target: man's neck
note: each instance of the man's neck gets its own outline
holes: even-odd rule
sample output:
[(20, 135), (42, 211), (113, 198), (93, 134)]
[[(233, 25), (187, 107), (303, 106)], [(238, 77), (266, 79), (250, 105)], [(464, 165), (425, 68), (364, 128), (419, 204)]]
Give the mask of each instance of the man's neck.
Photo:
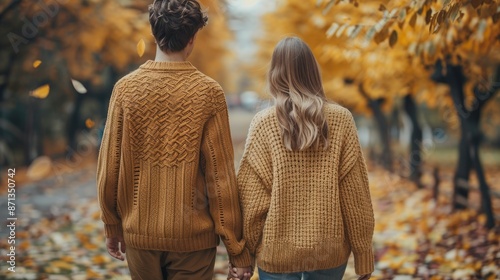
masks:
[(187, 57), (184, 52), (185, 51), (176, 52), (172, 52), (166, 53), (157, 47), (155, 61), (160, 62), (182, 62), (186, 61)]

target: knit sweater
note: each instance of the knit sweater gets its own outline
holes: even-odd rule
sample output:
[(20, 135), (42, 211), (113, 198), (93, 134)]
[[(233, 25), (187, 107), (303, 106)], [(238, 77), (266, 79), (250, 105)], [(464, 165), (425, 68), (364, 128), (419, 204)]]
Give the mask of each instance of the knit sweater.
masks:
[(272, 273), (286, 273), (334, 268), (347, 262), (351, 251), (354, 253), (356, 273), (360, 275), (371, 273), (374, 268), (374, 256), (372, 250), (372, 239), (374, 227), (374, 218), (368, 183), (367, 170), (357, 136), (357, 130), (351, 114), (347, 109), (335, 104), (326, 104), (324, 110), (329, 130), (329, 149), (293, 151), (287, 150), (283, 144), (275, 107), (267, 109), (257, 114), (253, 119), (237, 178), (244, 222), (244, 237), (251, 254), (255, 256), (257, 264), (263, 270)]
[(113, 90), (98, 160), (97, 175), (98, 196), (107, 238), (123, 235), (126, 245), (137, 249), (179, 252), (190, 252), (216, 247), (220, 236), (226, 245), (230, 260), (237, 267), (250, 266), (251, 259), (242, 236), (242, 220), (235, 175), (233, 150), (224, 93), (218, 83), (203, 74), (188, 62), (160, 62), (148, 61), (135, 71), (118, 81)]

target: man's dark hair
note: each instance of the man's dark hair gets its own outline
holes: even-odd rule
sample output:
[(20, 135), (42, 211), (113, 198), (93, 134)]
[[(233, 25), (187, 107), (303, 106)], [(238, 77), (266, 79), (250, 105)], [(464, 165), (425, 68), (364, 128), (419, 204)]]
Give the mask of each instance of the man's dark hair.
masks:
[(206, 25), (208, 18), (202, 11), (199, 3), (195, 0), (156, 0), (149, 7), (149, 18), (153, 34), (157, 43), (162, 51), (166, 51), (177, 52), (183, 50), (194, 36), (198, 30)]

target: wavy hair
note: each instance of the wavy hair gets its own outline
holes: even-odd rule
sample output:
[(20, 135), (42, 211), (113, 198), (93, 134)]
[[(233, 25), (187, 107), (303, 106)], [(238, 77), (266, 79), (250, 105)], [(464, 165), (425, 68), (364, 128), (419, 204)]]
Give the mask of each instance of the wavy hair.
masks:
[(324, 92), (318, 64), (311, 50), (305, 42), (296, 37), (287, 37), (279, 42), (273, 52), (271, 64), (268, 74), (268, 90), (275, 99), (277, 116), (281, 130), (284, 146), (291, 151), (301, 151), (312, 147), (313, 149), (328, 148), (328, 127), (324, 112), (324, 105), (327, 101)]

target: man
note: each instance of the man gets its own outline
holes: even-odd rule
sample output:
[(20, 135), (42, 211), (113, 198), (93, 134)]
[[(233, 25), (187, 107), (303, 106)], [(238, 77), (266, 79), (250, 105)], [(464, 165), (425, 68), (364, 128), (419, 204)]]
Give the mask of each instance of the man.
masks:
[(207, 19), (196, 0), (156, 0), (149, 8), (152, 31), (157, 43), (157, 53), (154, 61), (147, 61), (136, 70), (116, 83), (111, 97), (108, 115), (99, 156), (97, 174), (98, 194), (105, 230), (107, 250), (116, 259), (124, 260), (125, 246), (132, 279), (194, 279), (207, 280), (212, 279), (217, 246), (220, 235), (227, 248), (231, 265), (238, 268), (239, 279), (248, 279), (251, 274), (251, 258), (242, 238), (242, 222), (235, 177), (233, 153), (224, 93), (218, 83), (201, 73), (186, 60), (193, 48), (197, 31), (206, 24)]

